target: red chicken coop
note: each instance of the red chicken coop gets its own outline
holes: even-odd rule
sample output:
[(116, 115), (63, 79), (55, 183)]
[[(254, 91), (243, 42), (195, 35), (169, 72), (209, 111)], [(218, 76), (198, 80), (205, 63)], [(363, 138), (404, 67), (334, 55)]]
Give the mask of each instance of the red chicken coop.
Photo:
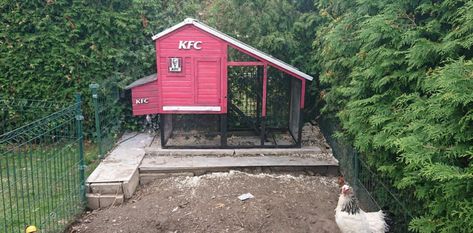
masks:
[(313, 78), (290, 65), (221, 32), (195, 19), (187, 19), (182, 22), (153, 36), (156, 48), (157, 73), (140, 79), (127, 86), (131, 91), (133, 115), (158, 114), (162, 148), (249, 148), (260, 147), (277, 148), (300, 147), (306, 81), (311, 81)]

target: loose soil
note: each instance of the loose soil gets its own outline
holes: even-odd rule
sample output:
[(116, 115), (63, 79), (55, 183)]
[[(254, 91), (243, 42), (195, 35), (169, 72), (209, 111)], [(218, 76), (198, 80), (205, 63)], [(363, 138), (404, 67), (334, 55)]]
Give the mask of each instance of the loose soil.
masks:
[[(228, 173), (215, 173), (191, 177), (173, 177), (156, 180), (153, 184), (141, 187), (134, 197), (121, 206), (86, 213), (81, 219), (66, 232), (73, 233), (108, 233), (121, 232), (125, 233), (170, 232), (176, 233), (181, 232), (277, 232), (286, 233), (295, 232), (340, 233), (334, 221), (334, 210), (338, 196), (338, 187), (336, 178), (330, 177), (299, 175), (286, 175), (252, 174), (232, 171)], [(251, 193), (255, 197), (241, 202), (237, 197), (245, 193)]]

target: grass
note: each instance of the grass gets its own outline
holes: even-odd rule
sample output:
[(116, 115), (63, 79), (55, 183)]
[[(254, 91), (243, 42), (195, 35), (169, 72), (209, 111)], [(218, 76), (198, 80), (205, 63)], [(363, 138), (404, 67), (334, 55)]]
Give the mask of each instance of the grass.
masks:
[[(22, 232), (25, 226), (30, 224), (35, 225), (43, 232), (60, 232), (79, 214), (84, 210), (85, 206), (82, 201), (79, 171), (79, 156), (77, 139), (49, 144), (36, 144), (20, 145), (15, 147), (1, 148), (0, 161), (0, 232)], [(99, 162), (97, 144), (85, 144), (84, 157), (86, 168), (86, 177), (93, 171)]]
[[(23, 232), (25, 225), (34, 225), (39, 227), (39, 232), (62, 232), (69, 223), (84, 210), (85, 206), (82, 190), (80, 172), (79, 143), (77, 137), (76, 104), (56, 101), (0, 99), (0, 136), (0, 165), (0, 233)], [(101, 98), (100, 107), (100, 116), (103, 139), (102, 144), (104, 150), (110, 149), (114, 142), (115, 137), (110, 137), (112, 128), (119, 131), (119, 114), (116, 100), (117, 96), (112, 92), (110, 96), (116, 101), (109, 101), (106, 97)], [(100, 160), (98, 145), (86, 141), (84, 147), (85, 178), (96, 168)], [(94, 120), (94, 116), (89, 116), (90, 121)], [(87, 120), (82, 123), (87, 125)]]

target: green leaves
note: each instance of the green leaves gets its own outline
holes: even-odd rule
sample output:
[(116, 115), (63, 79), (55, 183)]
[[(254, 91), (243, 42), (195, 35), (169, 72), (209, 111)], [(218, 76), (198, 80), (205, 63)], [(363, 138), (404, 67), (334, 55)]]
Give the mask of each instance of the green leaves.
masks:
[[(343, 125), (345, 137), (352, 138), (355, 146), (366, 155), (369, 162), (391, 178), (398, 188), (405, 190), (415, 188), (415, 194), (423, 209), (411, 210), (420, 216), (412, 221), (410, 230), (420, 232), (468, 232), (470, 228), (463, 227), (465, 221), (452, 217), (461, 215), (466, 219), (473, 218), (472, 172), (473, 128), (472, 116), (473, 110), (473, 72), (472, 65), (473, 51), (471, 36), (473, 32), (473, 1), (412, 2), (394, 1), (358, 1), (355, 6), (337, 11), (337, 17), (330, 18), (326, 24), (319, 27), (315, 45), (315, 56), (320, 67), (322, 85), (328, 86), (324, 91), (325, 113), (337, 114)], [(342, 0), (329, 3), (322, 1), (319, 5), (328, 16), (332, 9), (347, 3)], [(389, 154), (392, 159), (387, 161), (384, 154)]]

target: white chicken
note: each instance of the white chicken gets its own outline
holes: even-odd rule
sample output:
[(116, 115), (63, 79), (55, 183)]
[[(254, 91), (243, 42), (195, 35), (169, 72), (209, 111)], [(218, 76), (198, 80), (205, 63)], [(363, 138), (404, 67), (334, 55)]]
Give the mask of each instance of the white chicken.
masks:
[(377, 212), (364, 212), (358, 205), (358, 201), (354, 194), (353, 189), (347, 185), (342, 185), (341, 192), (335, 212), (335, 220), (339, 228), (342, 233), (384, 233), (388, 231), (388, 227), (385, 220), (385, 214), (381, 210)]

